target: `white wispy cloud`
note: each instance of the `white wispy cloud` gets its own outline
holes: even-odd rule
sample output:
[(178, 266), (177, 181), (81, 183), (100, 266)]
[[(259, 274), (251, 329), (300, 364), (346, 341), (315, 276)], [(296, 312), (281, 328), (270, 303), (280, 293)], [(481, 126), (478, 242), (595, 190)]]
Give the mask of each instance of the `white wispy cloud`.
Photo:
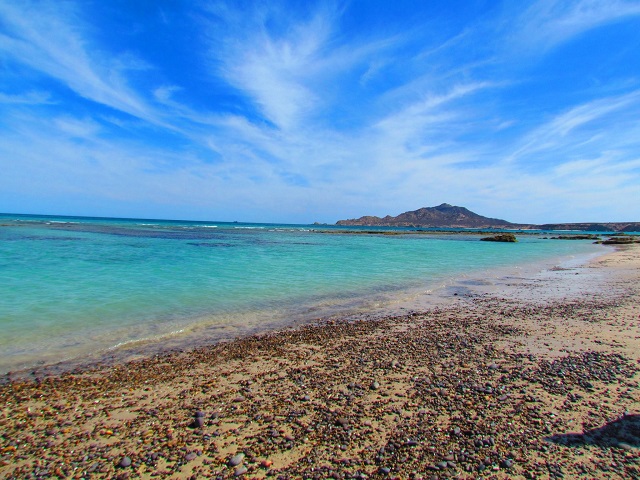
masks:
[(83, 119), (66, 116), (55, 118), (53, 122), (60, 131), (73, 137), (80, 138), (88, 138), (97, 135), (101, 129), (100, 124), (90, 118), (85, 118)]
[(8, 94), (0, 92), (0, 104), (29, 105), (42, 105), (54, 103), (49, 92), (37, 91), (30, 91), (19, 94)]
[(279, 128), (289, 128), (316, 107), (319, 100), (316, 94), (308, 84), (320, 60), (325, 42), (330, 34), (331, 24), (326, 12), (318, 12), (306, 21), (289, 21), (283, 31), (274, 31), (266, 26), (272, 15), (278, 14), (287, 17), (286, 12), (261, 9), (245, 12), (245, 16), (238, 18), (237, 12), (229, 13), (228, 9), (215, 13), (224, 15), (224, 21), (231, 24), (230, 28), (238, 28), (235, 22), (241, 21), (244, 27), (240, 36), (222, 39), (215, 36), (215, 30), (212, 26), (212, 37), (211, 54), (218, 62), (214, 75), (220, 75), (235, 87), (249, 95), (258, 106), (265, 117)]
[[(636, 110), (640, 107), (640, 90), (636, 90), (623, 95), (594, 100), (581, 105), (575, 106), (567, 111), (563, 112), (527, 134), (521, 146), (509, 156), (508, 161), (516, 161), (521, 158), (543, 151), (558, 151), (567, 146), (582, 146), (585, 142), (590, 143), (590, 148), (595, 148), (589, 140), (598, 139), (595, 135), (610, 131), (613, 135), (608, 138), (599, 137), (601, 148), (612, 148), (614, 140), (618, 141), (620, 130), (618, 126), (625, 123), (629, 118), (629, 114), (633, 120)], [(615, 112), (619, 115), (606, 124), (599, 123), (591, 129), (583, 128), (582, 132), (576, 132), (583, 127), (587, 127)]]
[(580, 35), (589, 30), (631, 17), (640, 15), (640, 3), (635, 0), (579, 0), (575, 1), (557, 0), (539, 0), (532, 3), (529, 7), (524, 9), (518, 19), (508, 27), (514, 31), (509, 39), (520, 47), (527, 45), (531, 48), (542, 52)]
[(438, 94), (426, 93), (417, 95), (417, 99), (413, 98), (411, 103), (400, 110), (389, 115), (376, 123), (376, 127), (388, 132), (394, 132), (405, 139), (409, 136), (420, 133), (427, 125), (438, 126), (443, 126), (447, 123), (451, 123), (460, 116), (451, 104), (480, 90), (492, 87), (492, 83), (486, 82), (473, 83), (454, 85), (445, 92)]
[(0, 35), (0, 51), (2, 55), (37, 70), (58, 80), (82, 97), (141, 118), (150, 119), (152, 115), (148, 106), (127, 84), (122, 72), (133, 65), (131, 58), (106, 58), (96, 49), (91, 48), (84, 30), (88, 28), (79, 16), (74, 5), (67, 2), (39, 2), (18, 1), (0, 3), (0, 15), (8, 31)]

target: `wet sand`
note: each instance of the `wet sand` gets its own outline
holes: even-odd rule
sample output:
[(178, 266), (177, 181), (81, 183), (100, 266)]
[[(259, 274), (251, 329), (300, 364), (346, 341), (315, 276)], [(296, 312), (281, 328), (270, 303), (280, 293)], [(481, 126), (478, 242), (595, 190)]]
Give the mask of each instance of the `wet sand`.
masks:
[(557, 269), (456, 295), (446, 304), (386, 317), (367, 314), (248, 337), (210, 347), (156, 356), (123, 364), (25, 380), (16, 378), (0, 386), (0, 478), (553, 478), (640, 478), (640, 300), (640, 246), (625, 246), (586, 265)]

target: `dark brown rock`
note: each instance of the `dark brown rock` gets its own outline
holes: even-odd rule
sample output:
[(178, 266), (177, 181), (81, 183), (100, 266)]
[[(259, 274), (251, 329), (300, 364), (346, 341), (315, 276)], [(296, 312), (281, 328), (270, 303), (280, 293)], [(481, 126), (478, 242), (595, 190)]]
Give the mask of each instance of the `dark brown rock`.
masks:
[(517, 242), (517, 240), (514, 234), (510, 233), (501, 233), (503, 234), (498, 234), (494, 236), (481, 238), (481, 241), (500, 242), (508, 242), (510, 243)]

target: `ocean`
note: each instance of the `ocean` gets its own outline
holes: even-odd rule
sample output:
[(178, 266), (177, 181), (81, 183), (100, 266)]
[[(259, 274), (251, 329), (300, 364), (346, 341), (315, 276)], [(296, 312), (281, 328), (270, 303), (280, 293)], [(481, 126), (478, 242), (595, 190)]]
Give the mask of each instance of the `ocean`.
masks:
[(0, 214), (0, 373), (74, 360), (103, 358), (152, 346), (157, 349), (203, 344), (301, 322), (378, 308), (422, 295), (447, 295), (459, 281), (508, 274), (531, 265), (548, 266), (593, 255), (604, 250), (590, 241), (553, 241), (538, 235), (521, 236), (516, 244), (481, 242), (477, 235), (357, 235), (322, 233), (317, 230), (341, 230), (335, 226), (287, 225), (38, 216)]

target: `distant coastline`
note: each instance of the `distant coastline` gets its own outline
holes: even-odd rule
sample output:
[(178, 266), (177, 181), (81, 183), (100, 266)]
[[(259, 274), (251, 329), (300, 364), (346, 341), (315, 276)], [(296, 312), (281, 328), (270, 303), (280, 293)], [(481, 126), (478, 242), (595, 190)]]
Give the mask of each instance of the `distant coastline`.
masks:
[(486, 217), (473, 212), (464, 207), (444, 203), (434, 207), (425, 207), (417, 210), (405, 212), (395, 217), (390, 216), (380, 217), (367, 215), (354, 219), (339, 220), (335, 225), (342, 226), (375, 226), (427, 228), (495, 229), (528, 230), (610, 232), (640, 232), (640, 222), (587, 222), (567, 223), (523, 224), (514, 223), (501, 219)]

